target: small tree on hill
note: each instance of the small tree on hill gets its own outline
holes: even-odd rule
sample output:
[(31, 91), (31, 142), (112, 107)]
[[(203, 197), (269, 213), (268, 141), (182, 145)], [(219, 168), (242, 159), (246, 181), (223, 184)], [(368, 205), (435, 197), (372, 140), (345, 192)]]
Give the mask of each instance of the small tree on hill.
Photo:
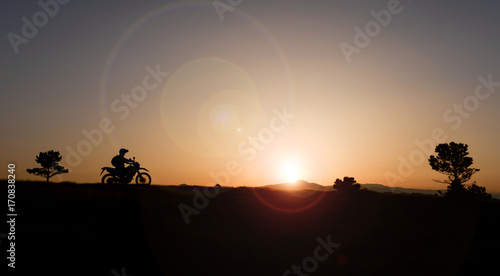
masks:
[(62, 166), (58, 164), (62, 159), (62, 157), (58, 151), (51, 150), (47, 152), (41, 152), (37, 157), (36, 155), (35, 161), (41, 165), (41, 168), (26, 169), (28, 173), (32, 174), (46, 178), (46, 181), (49, 182), (49, 179), (57, 174), (68, 173), (68, 169), (66, 169)]
[(360, 184), (356, 183), (356, 180), (352, 177), (347, 177), (347, 176), (342, 179), (344, 180), (336, 179), (336, 181), (334, 183), (333, 188), (340, 192), (347, 192), (356, 191), (360, 189)]
[(467, 185), (466, 188), (469, 192), (472, 197), (483, 200), (490, 199), (492, 198), (491, 194), (487, 193), (485, 187), (479, 186), (477, 185), (475, 181), (470, 185)]
[(468, 145), (460, 143), (451, 142), (448, 144), (440, 144), (436, 146), (435, 150), (438, 156), (430, 155), (429, 162), (433, 170), (437, 171), (448, 176), (448, 179), (443, 181), (436, 180), (434, 181), (448, 184), (446, 196), (457, 196), (464, 195), (462, 196), (471, 195), (477, 197), (486, 197), (490, 194), (485, 193), (485, 188), (479, 186), (474, 183), (471, 185), (464, 184), (480, 169), (470, 168), (473, 163), (473, 158), (468, 156), (469, 154), (468, 149)]

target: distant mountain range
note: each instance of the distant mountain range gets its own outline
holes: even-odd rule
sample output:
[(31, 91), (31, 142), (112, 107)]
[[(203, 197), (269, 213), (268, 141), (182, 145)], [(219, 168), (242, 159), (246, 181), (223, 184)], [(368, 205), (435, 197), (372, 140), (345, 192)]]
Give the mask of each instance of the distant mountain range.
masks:
[[(362, 188), (364, 188), (381, 193), (404, 193), (409, 194), (413, 193), (428, 194), (433, 194), (437, 193), (437, 190), (415, 189), (409, 188), (395, 187), (391, 187), (379, 184), (360, 184)], [(263, 186), (268, 188), (281, 189), (295, 190), (308, 189), (324, 191), (328, 191), (333, 190), (333, 186), (326, 186), (315, 183), (311, 183), (304, 180), (300, 180), (294, 183), (282, 183)]]
[[(411, 194), (425, 194), (432, 195), (436, 194), (439, 190), (424, 189), (420, 189), (397, 187), (391, 187), (379, 184), (360, 184), (362, 188), (364, 188), (381, 193)], [(311, 183), (304, 180), (300, 180), (294, 183), (285, 183), (275, 184), (263, 186), (264, 187), (276, 189), (295, 190), (309, 189), (323, 191), (333, 191), (333, 185), (327, 186), (322, 185), (315, 183)], [(500, 193), (492, 193), (492, 197), (500, 199)], [(441, 189), (442, 192), (445, 192), (445, 189)]]
[(436, 194), (439, 190), (423, 189), (406, 188), (398, 187), (391, 187), (379, 184), (361, 184), (362, 187), (371, 190), (382, 193), (390, 192), (388, 193), (409, 194), (428, 194), (432, 195)]
[(274, 184), (263, 186), (263, 187), (276, 189), (291, 190), (298, 190), (307, 189), (323, 191), (328, 191), (333, 190), (333, 186), (325, 186), (315, 183), (311, 183), (304, 180), (299, 180), (294, 183), (286, 183)]

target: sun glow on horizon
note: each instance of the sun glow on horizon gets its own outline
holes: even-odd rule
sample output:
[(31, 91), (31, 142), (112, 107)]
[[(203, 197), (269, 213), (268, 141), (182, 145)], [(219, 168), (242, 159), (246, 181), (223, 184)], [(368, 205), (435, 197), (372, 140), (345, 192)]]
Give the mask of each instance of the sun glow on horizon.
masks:
[(285, 160), (281, 163), (280, 171), (279, 174), (281, 179), (282, 179), (288, 183), (293, 184), (297, 182), (300, 178), (300, 166), (299, 162), (295, 159), (294, 158), (290, 158)]

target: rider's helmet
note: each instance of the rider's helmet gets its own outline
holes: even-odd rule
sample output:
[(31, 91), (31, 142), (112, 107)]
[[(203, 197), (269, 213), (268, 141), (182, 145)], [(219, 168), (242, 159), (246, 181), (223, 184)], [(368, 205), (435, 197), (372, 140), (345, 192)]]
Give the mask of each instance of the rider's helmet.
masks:
[(129, 151), (126, 149), (122, 148), (119, 150), (119, 154), (123, 156)]

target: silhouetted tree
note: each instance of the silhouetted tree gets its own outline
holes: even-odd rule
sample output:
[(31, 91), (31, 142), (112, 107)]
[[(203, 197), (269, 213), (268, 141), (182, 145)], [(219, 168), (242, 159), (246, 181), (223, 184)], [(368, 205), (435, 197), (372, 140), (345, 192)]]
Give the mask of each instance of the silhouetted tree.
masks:
[(68, 173), (68, 170), (62, 166), (57, 163), (62, 160), (62, 157), (58, 151), (51, 150), (47, 152), (42, 152), (36, 157), (35, 161), (41, 165), (41, 168), (26, 169), (28, 173), (32, 174), (46, 178), (47, 182), (49, 182), (49, 179), (57, 174)]
[(360, 189), (360, 184), (357, 184), (355, 179), (352, 177), (347, 177), (347, 176), (342, 179), (344, 180), (336, 179), (336, 181), (334, 183), (333, 188), (341, 192), (347, 192), (356, 191)]
[(460, 143), (451, 142), (448, 144), (444, 143), (436, 146), (435, 150), (438, 156), (430, 155), (429, 162), (432, 169), (448, 176), (448, 179), (443, 181), (435, 180), (437, 182), (448, 184), (446, 196), (463, 195), (479, 193), (480, 195), (484, 188), (484, 187), (477, 186), (475, 183), (467, 187), (465, 183), (470, 180), (471, 176), (479, 170), (479, 169), (469, 167), (473, 164), (473, 157), (468, 157), (469, 153), (468, 150), (468, 145)]

